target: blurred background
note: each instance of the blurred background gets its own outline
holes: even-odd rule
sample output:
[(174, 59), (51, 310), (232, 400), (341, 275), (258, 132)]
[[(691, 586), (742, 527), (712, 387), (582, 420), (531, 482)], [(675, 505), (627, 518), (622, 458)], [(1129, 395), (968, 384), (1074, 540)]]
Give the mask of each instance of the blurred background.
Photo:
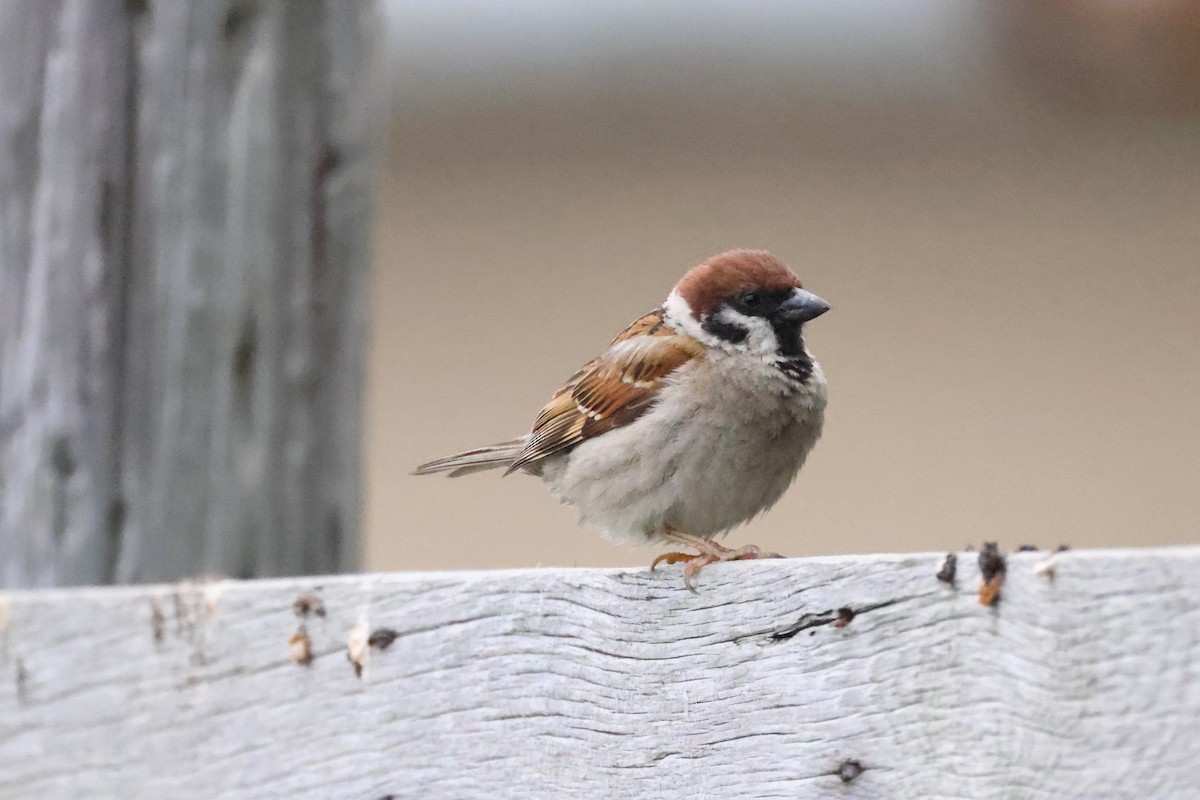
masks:
[(835, 309), (810, 327), (807, 341), (829, 375), (827, 432), (794, 487), (774, 510), (729, 537), (791, 555), (954, 548), (995, 538), (1003, 545), (1138, 546), (1200, 540), (1200, 3), (1165, 0), (1016, 0), (1002, 4), (945, 0), (695, 3), (392, 0), (387, 3), (387, 66), (395, 112), (379, 184), (366, 433), (366, 568), (378, 569), (645, 564), (658, 550), (614, 546), (576, 524), (533, 478), (489, 473), (456, 480), (408, 475), (420, 461), (524, 433), (553, 389), (635, 317), (655, 307), (687, 267), (730, 246), (769, 248)]

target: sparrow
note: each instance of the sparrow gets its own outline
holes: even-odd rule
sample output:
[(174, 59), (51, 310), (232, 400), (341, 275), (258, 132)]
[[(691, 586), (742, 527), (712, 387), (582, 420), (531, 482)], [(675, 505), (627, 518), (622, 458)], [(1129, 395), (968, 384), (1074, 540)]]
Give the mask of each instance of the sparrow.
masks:
[(830, 310), (827, 302), (803, 288), (795, 273), (768, 251), (739, 249), (717, 254), (686, 272), (660, 306), (632, 323), (597, 357), (583, 366), (557, 390), (524, 436), (431, 461), (416, 468), (414, 475), (446, 472), (453, 477), (495, 468), (539, 476), (556, 499), (576, 509), (580, 525), (597, 529), (610, 539), (638, 544), (661, 543), (697, 551), (663, 553), (650, 565), (683, 563), (685, 585), (694, 592), (693, 581), (703, 567), (715, 562), (776, 556), (751, 545), (732, 550), (714, 540), (773, 506), (793, 481), (821, 434), (827, 398), (825, 375), (804, 344), (803, 325)]

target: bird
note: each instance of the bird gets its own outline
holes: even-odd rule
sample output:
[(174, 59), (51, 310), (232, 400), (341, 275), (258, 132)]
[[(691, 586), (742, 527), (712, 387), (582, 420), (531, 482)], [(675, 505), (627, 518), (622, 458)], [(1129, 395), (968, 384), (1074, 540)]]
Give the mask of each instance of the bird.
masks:
[(790, 486), (821, 435), (827, 401), (826, 376), (804, 343), (804, 325), (830, 310), (828, 302), (804, 288), (792, 269), (766, 250), (736, 249), (714, 255), (686, 272), (659, 307), (636, 320), (614, 338), (608, 348), (569, 377), (538, 414), (529, 433), (509, 440), (462, 452), (419, 465), (413, 474), (448, 473), (452, 478), (494, 468), (538, 476), (557, 500), (574, 508), (581, 526), (596, 529), (609, 539), (632, 544), (657, 543), (696, 552), (671, 551), (658, 556), (650, 565), (682, 563), (686, 588), (695, 592), (694, 580), (704, 567), (717, 562), (777, 556), (751, 544), (734, 550), (715, 540), (772, 507)]

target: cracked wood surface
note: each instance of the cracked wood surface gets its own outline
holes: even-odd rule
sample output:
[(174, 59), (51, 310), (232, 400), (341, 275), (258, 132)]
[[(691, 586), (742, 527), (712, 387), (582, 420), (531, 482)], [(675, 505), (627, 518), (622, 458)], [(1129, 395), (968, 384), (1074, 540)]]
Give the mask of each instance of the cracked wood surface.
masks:
[[(997, 606), (979, 604), (976, 554), (959, 554), (956, 585), (938, 580), (942, 554), (859, 556), (721, 564), (701, 573), (698, 596), (685, 591), (678, 568), (395, 574), (0, 594), (0, 797), (248, 798), (739, 797), (818, 798), (1195, 798), (1200, 777), (1200, 594), (1200, 547), (1136, 551), (1082, 551), (1057, 554), (1053, 576), (1037, 573), (1049, 553), (1013, 554)], [(856, 612), (839, 628), (839, 608)]]
[(243, 577), (343, 570), (356, 565), (359, 498), (359, 437), (370, 217), (368, 146), (372, 105), (369, 56), (378, 14), (369, 0), (264, 0), (260, 2), (135, 2), (131, 0), (8, 0), (0, 4), (0, 521), (0, 587), (166, 580), (209, 572)]

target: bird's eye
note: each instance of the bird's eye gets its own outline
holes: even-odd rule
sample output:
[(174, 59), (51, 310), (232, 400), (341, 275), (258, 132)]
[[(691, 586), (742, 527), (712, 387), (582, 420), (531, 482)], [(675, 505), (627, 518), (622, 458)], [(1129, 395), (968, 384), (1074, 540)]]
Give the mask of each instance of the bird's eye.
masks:
[(755, 308), (761, 305), (762, 299), (760, 293), (749, 291), (741, 294), (739, 299), (744, 306), (748, 308)]

